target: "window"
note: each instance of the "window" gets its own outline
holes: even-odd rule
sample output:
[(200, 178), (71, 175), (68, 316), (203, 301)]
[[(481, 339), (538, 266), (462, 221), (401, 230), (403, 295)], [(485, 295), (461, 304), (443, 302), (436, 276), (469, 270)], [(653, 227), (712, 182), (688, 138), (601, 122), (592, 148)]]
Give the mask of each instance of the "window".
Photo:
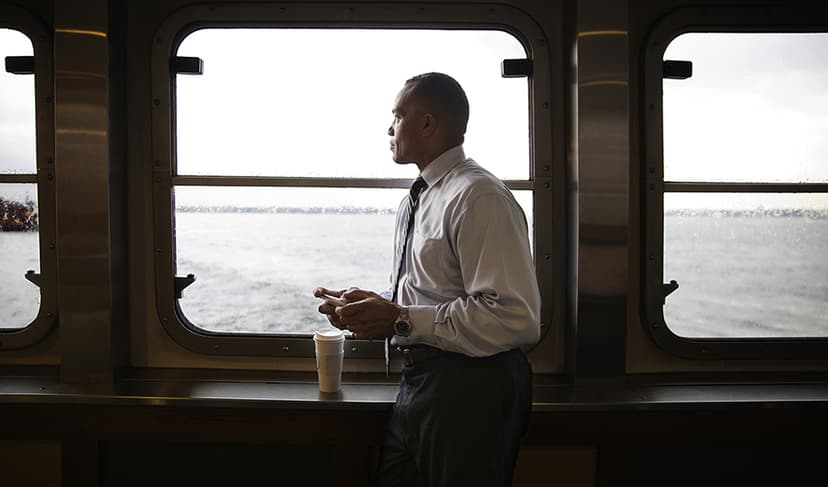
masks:
[[(217, 332), (309, 333), (326, 324), (310, 291), (319, 284), (334, 288), (351, 284), (368, 289), (385, 290), (391, 266), (394, 213), (406, 190), (376, 187), (383, 179), (416, 177), (416, 167), (395, 165), (390, 158), (386, 133), (395, 96), (407, 77), (425, 70), (451, 71), (466, 89), (475, 109), (468, 133), (467, 150), (503, 178), (529, 179), (527, 80), (500, 77), (500, 60), (527, 56), (515, 37), (500, 31), (356, 30), (330, 29), (202, 29), (187, 36), (179, 46), (178, 55), (200, 57), (205, 65), (201, 76), (178, 75), (176, 81), (176, 175), (188, 177), (195, 184), (174, 184), (177, 274), (194, 274), (197, 280), (181, 295), (181, 312), (194, 326)], [(214, 184), (198, 176), (284, 177), (269, 187), (237, 187), (228, 179)], [(331, 182), (347, 187), (327, 188)]]
[[(534, 178), (530, 138), (530, 84), (526, 79), (501, 76), (501, 61), (529, 57), (522, 41), (500, 28), (451, 28), (331, 26), (258, 26), (254, 28), (207, 22), (191, 24), (168, 51), (159, 46), (155, 66), (171, 66), (167, 72), (172, 126), (166, 141), (163, 128), (156, 129), (156, 263), (160, 320), (178, 341), (199, 352), (249, 355), (312, 355), (312, 344), (306, 339), (313, 330), (328, 325), (311, 293), (315, 286), (340, 287), (354, 285), (380, 292), (389, 287), (395, 210), (417, 172), (416, 167), (395, 165), (390, 156), (387, 131), (396, 94), (407, 78), (425, 71), (444, 71), (457, 78), (469, 96), (472, 113), (464, 146), (468, 154), (508, 183), (532, 223), (534, 219)], [(365, 343), (350, 348), (356, 355), (381, 353), (380, 344)], [(160, 76), (155, 86), (161, 95), (164, 84)], [(162, 96), (156, 96), (158, 110), (164, 109)]]
[[(0, 159), (0, 217), (0, 282), (5, 283), (0, 289), (0, 301), (6, 303), (0, 310), (0, 329), (19, 329), (28, 326), (37, 316), (40, 306), (40, 297), (38, 287), (25, 279), (27, 269), (39, 272), (38, 237), (38, 214), (35, 178), (36, 171), (35, 142), (35, 102), (33, 77), (17, 75), (4, 69), (0, 74)], [(8, 60), (33, 54), (33, 47), (27, 36), (15, 30), (0, 27), (0, 58)]]
[(46, 114), (49, 109), (49, 95), (41, 92), (40, 79), (52, 79), (48, 62), (48, 47), (42, 43), (46, 37), (41, 27), (20, 11), (9, 8), (0, 8), (0, 60), (4, 63), (0, 73), (0, 283), (0, 350), (29, 346), (44, 337), (54, 325), (56, 318), (54, 246), (48, 247), (54, 238), (52, 209), (54, 200), (52, 159), (49, 141), (51, 125)]
[[(828, 48), (828, 32), (729, 32), (712, 28), (713, 32), (685, 32), (668, 41), (660, 59), (653, 54), (648, 61), (657, 60), (662, 72), (651, 71), (649, 82), (661, 84), (662, 96), (649, 89), (650, 107), (661, 107), (662, 133), (654, 132), (656, 114), (651, 117), (648, 136), (661, 138), (662, 148), (648, 162), (647, 208), (648, 326), (656, 340), (671, 351), (690, 356), (726, 356), (730, 357), (791, 356), (790, 345), (799, 347), (796, 356), (818, 350), (828, 337), (828, 141), (828, 62), (823, 54)], [(658, 151), (658, 142), (648, 141), (651, 150)], [(654, 161), (663, 156), (661, 167)]]

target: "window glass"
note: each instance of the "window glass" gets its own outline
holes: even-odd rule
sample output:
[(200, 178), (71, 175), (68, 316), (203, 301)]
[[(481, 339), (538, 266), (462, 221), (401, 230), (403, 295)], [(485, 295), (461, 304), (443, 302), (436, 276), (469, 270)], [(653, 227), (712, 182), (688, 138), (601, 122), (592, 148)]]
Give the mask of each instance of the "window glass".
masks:
[(27, 271), (31, 270), (40, 273), (37, 191), (34, 184), (0, 184), (0, 284), (0, 329), (17, 329), (26, 327), (36, 318), (40, 308), (40, 289), (25, 278)]
[(828, 88), (828, 33), (688, 33), (675, 38), (666, 49), (663, 59), (692, 61), (693, 65), (692, 77), (684, 80), (665, 79), (663, 85), (664, 178), (669, 181), (769, 182), (828, 182)]
[(756, 194), (666, 193), (665, 198), (664, 237), (664, 283), (675, 279), (680, 287), (667, 297), (664, 312), (666, 324), (677, 335), (694, 338), (707, 337), (828, 337), (828, 199), (828, 194)]
[(269, 333), (308, 333), (328, 322), (315, 310), (319, 303), (311, 294), (315, 286), (353, 285), (382, 292), (387, 288), (392, 259), (394, 212), (405, 193), (404, 189), (249, 188), (179, 187), (175, 193), (177, 208), (175, 216), (177, 275), (195, 274), (197, 280), (183, 291), (180, 305), (184, 314), (194, 325), (211, 331)]
[(33, 46), (28, 37), (18, 31), (0, 27), (0, 174), (23, 174), (36, 172), (35, 117), (34, 77), (9, 73), (5, 69), (5, 58), (11, 56), (33, 56)]
[(176, 112), (177, 174), (188, 175), (305, 176), (336, 177), (413, 177), (410, 167), (397, 166), (390, 160), (387, 130), (391, 122), (394, 98), (406, 79), (423, 72), (440, 71), (453, 75), (466, 90), (472, 108), (465, 145), (468, 154), (503, 179), (529, 179), (528, 82), (522, 78), (501, 78), (499, 65), (504, 58), (526, 58), (526, 50), (512, 35), (499, 31), (344, 29), (202, 29), (187, 36), (179, 46), (178, 56), (195, 56), (204, 60), (202, 76), (176, 76)]
[[(16, 30), (0, 28), (0, 108), (0, 284), (0, 329), (8, 330), (24, 328), (34, 321), (40, 309), (40, 292), (38, 287), (26, 279), (26, 272), (31, 270), (39, 274), (39, 224), (36, 186), (33, 182), (36, 169), (34, 76), (20, 75), (5, 72), (5, 59), (11, 56), (33, 56), (33, 46), (28, 37)], [(31, 176), (31, 182), (12, 178)]]
[[(663, 59), (693, 62), (692, 77), (682, 80), (663, 80), (664, 181), (696, 184), (694, 193), (672, 192), (667, 184), (664, 196), (664, 282), (677, 281), (679, 288), (667, 297), (663, 315), (669, 328), (679, 336), (691, 338), (799, 338), (828, 336), (828, 216), (828, 194), (808, 189), (807, 183), (828, 183), (828, 137), (828, 57), (828, 33), (691, 33), (678, 36), (666, 49)], [(721, 193), (711, 183), (740, 183), (743, 192)], [(765, 183), (786, 183), (775, 193), (749, 192)]]
[[(210, 331), (236, 333), (309, 333), (328, 322), (315, 310), (320, 303), (310, 293), (315, 286), (353, 285), (381, 292), (389, 288), (389, 276), (392, 266), (395, 211), (406, 193), (405, 189), (256, 188), (199, 187), (178, 187), (175, 192), (177, 208), (175, 214), (177, 275), (194, 274), (196, 281), (185, 289), (179, 302), (182, 312), (193, 325)], [(514, 193), (531, 223), (531, 191), (518, 191)]]
[[(527, 57), (524, 48), (512, 35), (499, 31), (351, 29), (203, 29), (183, 39), (177, 55), (202, 58), (203, 75), (176, 75), (176, 175), (259, 176), (337, 178), (413, 178), (417, 176), (417, 167), (393, 163), (387, 133), (397, 92), (408, 78), (421, 72), (443, 71), (457, 78), (469, 96), (471, 116), (464, 146), (468, 155), (503, 179), (530, 179), (527, 79), (503, 79), (499, 72), (502, 59)], [(304, 334), (327, 324), (311, 294), (314, 286), (354, 285), (381, 292), (387, 289), (392, 266), (395, 213), (407, 190), (366, 187), (360, 179), (347, 182), (347, 187), (236, 187), (205, 179), (203, 185), (174, 186), (175, 270), (177, 276), (195, 275), (195, 282), (183, 290), (179, 303), (183, 315), (192, 325), (212, 332)], [(532, 191), (513, 191), (531, 223), (532, 219)]]

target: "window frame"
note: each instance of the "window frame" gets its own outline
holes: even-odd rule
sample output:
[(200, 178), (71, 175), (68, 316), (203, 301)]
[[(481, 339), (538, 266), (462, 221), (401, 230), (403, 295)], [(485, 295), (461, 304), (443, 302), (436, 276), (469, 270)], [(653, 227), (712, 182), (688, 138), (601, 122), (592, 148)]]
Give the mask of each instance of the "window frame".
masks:
[(12, 174), (0, 174), (0, 184), (36, 184), (38, 202), (40, 274), (37, 278), (41, 301), (37, 317), (26, 327), (0, 331), (0, 351), (27, 348), (40, 342), (56, 328), (58, 318), (57, 301), (56, 208), (55, 196), (54, 127), (53, 95), (52, 91), (53, 71), (51, 49), (51, 36), (46, 26), (25, 10), (9, 5), (0, 5), (0, 28), (6, 28), (20, 32), (30, 38), (33, 48), (35, 96), (36, 173)]
[[(334, 178), (223, 176), (175, 176), (175, 77), (170, 68), (170, 62), (182, 40), (192, 32), (206, 27), (293, 28), (485, 29), (506, 31), (522, 43), (534, 65), (532, 75), (528, 78), (529, 134), (552, 134), (549, 104), (550, 96), (548, 43), (538, 25), (522, 11), (505, 5), (363, 4), (334, 5), (266, 4), (238, 4), (231, 7), (197, 5), (177, 11), (161, 25), (154, 38), (152, 54), (152, 126), (153, 244), (156, 303), (159, 321), (173, 340), (191, 351), (212, 355), (291, 357), (313, 357), (314, 347), (310, 335), (290, 336), (272, 334), (218, 333), (194, 327), (184, 316), (175, 297), (175, 255), (172, 194), (174, 186), (210, 184), (228, 186), (408, 188), (412, 180), (393, 178)], [(553, 253), (552, 225), (537, 225), (541, 218), (553, 219), (552, 148), (551, 137), (529, 137), (530, 170), (528, 180), (506, 181), (510, 189), (533, 190), (535, 263), (542, 297), (542, 333), (551, 329), (552, 313), (553, 281), (552, 275), (542, 276), (541, 264), (550, 263)], [(355, 358), (384, 358), (383, 342), (348, 339), (344, 356)], [(548, 208), (548, 212), (539, 212), (538, 208)]]
[(828, 193), (828, 183), (698, 182), (664, 181), (662, 84), (663, 80), (663, 56), (668, 45), (681, 34), (706, 32), (737, 33), (791, 33), (828, 32), (828, 22), (819, 23), (813, 19), (828, 18), (828, 8), (820, 6), (803, 6), (799, 8), (762, 6), (732, 8), (724, 7), (684, 8), (673, 11), (656, 24), (643, 43), (643, 138), (644, 158), (642, 162), (643, 237), (644, 241), (642, 260), (644, 276), (642, 293), (643, 325), (656, 345), (667, 352), (681, 357), (695, 359), (814, 359), (828, 357), (828, 338), (782, 337), (689, 338), (676, 335), (665, 322), (663, 309), (666, 300), (663, 280), (664, 194), (668, 192), (713, 193)]

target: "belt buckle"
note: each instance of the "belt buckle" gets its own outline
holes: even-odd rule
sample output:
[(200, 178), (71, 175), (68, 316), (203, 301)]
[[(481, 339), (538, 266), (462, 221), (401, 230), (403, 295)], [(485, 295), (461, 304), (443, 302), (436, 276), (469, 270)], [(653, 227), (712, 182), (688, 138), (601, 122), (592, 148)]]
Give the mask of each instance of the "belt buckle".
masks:
[(406, 348), (401, 350), (403, 364), (406, 366), (411, 366), (415, 364), (414, 350)]

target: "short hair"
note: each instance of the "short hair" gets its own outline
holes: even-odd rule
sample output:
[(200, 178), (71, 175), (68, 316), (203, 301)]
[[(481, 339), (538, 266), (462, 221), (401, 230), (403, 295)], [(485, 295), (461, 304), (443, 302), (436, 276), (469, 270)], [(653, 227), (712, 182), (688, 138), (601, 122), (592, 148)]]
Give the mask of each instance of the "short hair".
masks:
[(406, 81), (405, 86), (411, 93), (437, 108), (459, 132), (457, 135), (461, 136), (465, 135), (469, 117), (469, 103), (465, 92), (459, 83), (449, 75), (437, 72), (429, 72), (412, 77)]

